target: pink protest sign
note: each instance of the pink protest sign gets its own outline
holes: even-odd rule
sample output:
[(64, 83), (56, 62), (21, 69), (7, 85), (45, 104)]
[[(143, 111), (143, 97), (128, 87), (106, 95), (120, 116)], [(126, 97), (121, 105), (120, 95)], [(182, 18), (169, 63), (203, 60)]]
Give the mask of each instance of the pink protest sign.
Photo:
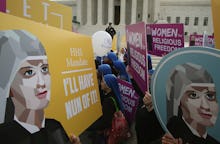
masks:
[(132, 122), (134, 119), (138, 103), (139, 96), (138, 96), (133, 87), (131, 83), (128, 82), (120, 79), (118, 79), (119, 88), (122, 99), (123, 105), (124, 105), (126, 118), (127, 118), (129, 122)]
[(184, 46), (184, 31), (183, 24), (147, 24), (146, 26), (147, 44), (148, 49), (148, 53), (159, 56), (163, 56), (174, 50), (185, 47)]
[(6, 0), (0, 0), (0, 12), (6, 12)]
[(190, 35), (189, 44), (189, 46), (202, 46), (215, 47), (214, 36), (210, 35), (205, 36), (203, 35), (197, 35), (193, 34), (195, 35)]
[(148, 67), (147, 66), (147, 60), (146, 56), (147, 54), (146, 37), (145, 24), (146, 23), (142, 22), (140, 23), (129, 25), (126, 26), (126, 34), (127, 46), (128, 50), (129, 58), (130, 71), (134, 79), (135, 80), (142, 91), (143, 93), (148, 90), (148, 86), (147, 71)]

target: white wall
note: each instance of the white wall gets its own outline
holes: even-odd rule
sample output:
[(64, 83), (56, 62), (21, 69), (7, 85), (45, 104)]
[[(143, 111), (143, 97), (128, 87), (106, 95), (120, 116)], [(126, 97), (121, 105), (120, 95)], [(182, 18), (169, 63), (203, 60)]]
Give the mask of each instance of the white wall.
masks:
[[(199, 34), (203, 34), (204, 31), (211, 35), (213, 32), (213, 23), (211, 7), (210, 1), (206, 0), (187, 0), (181, 3), (182, 2), (177, 2), (181, 0), (161, 0), (160, 12), (165, 20), (166, 20), (169, 15), (171, 18), (171, 23), (176, 23), (176, 17), (180, 17), (180, 23), (183, 23), (184, 25), (184, 31), (188, 33), (188, 35), (184, 37), (187, 38), (188, 38), (189, 35), (195, 32), (196, 32)], [(204, 17), (208, 17), (208, 25), (206, 26), (203, 25), (204, 19)], [(199, 23), (195, 27), (194, 22), (195, 17), (198, 17), (199, 19)], [(188, 17), (189, 17), (189, 25), (185, 25), (185, 18)]]

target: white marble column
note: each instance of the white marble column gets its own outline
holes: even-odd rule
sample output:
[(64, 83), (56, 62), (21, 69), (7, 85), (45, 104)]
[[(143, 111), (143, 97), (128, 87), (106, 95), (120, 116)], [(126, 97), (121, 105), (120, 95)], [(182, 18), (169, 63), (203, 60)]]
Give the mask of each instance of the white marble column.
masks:
[(81, 0), (77, 2), (77, 21), (81, 22), (79, 23), (82, 24), (82, 11), (83, 7), (82, 9), (82, 4)]
[(125, 25), (126, 15), (126, 0), (121, 0), (120, 9), (120, 25)]
[(114, 25), (114, 20), (113, 17), (114, 19), (113, 13), (114, 15), (114, 0), (109, 0), (108, 7), (108, 22), (112, 22)]
[(131, 24), (137, 23), (136, 22), (137, 8), (137, 0), (132, 0), (132, 5), (131, 10), (132, 8), (131, 19)]
[(102, 25), (103, 23), (103, 0), (98, 0), (98, 4), (97, 9), (98, 9), (97, 18), (97, 23), (98, 25)]
[(142, 21), (146, 23), (149, 21), (147, 21), (148, 19), (148, 0), (143, 0), (143, 8)]
[(154, 12), (153, 21), (155, 21), (159, 19), (160, 11), (160, 0), (154, 0), (153, 3), (154, 1), (153, 7), (154, 5), (154, 11), (153, 14)]
[(92, 21), (92, 0), (87, 0), (87, 25), (91, 25)]

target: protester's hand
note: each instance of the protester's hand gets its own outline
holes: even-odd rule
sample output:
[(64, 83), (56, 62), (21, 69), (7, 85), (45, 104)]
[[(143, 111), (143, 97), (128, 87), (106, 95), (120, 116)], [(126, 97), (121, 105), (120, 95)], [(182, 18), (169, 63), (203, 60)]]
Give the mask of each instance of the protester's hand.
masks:
[(162, 144), (183, 144), (182, 139), (181, 138), (175, 139), (171, 134), (167, 133), (162, 137)]
[(143, 97), (143, 102), (145, 106), (149, 112), (153, 110), (152, 98), (150, 93), (146, 91), (145, 94), (144, 99)]
[(133, 77), (130, 70), (130, 66), (128, 64), (126, 67), (126, 71), (130, 78), (131, 80)]
[(81, 144), (79, 137), (78, 137), (73, 134), (70, 135), (70, 140), (72, 144)]

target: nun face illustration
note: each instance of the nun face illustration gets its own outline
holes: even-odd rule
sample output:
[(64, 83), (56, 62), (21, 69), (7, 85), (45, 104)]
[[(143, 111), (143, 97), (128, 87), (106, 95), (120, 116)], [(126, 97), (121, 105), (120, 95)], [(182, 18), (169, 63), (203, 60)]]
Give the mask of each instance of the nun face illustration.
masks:
[(50, 74), (49, 72), (47, 59), (43, 59), (45, 60), (28, 60), (23, 63), (21, 67), (17, 73), (13, 82), (11, 86), (11, 89), (12, 99), (14, 99), (21, 103), (25, 108), (35, 110), (42, 109), (46, 107), (47, 106), (50, 99)]
[(215, 124), (218, 114), (218, 102), (217, 102), (215, 86), (213, 83), (202, 83), (195, 84), (197, 83), (192, 83), (188, 85), (187, 85), (184, 91), (184, 93), (181, 99), (181, 107), (183, 114), (183, 116), (187, 122), (192, 125), (197, 124), (202, 125), (208, 127), (208, 126), (212, 126)]

